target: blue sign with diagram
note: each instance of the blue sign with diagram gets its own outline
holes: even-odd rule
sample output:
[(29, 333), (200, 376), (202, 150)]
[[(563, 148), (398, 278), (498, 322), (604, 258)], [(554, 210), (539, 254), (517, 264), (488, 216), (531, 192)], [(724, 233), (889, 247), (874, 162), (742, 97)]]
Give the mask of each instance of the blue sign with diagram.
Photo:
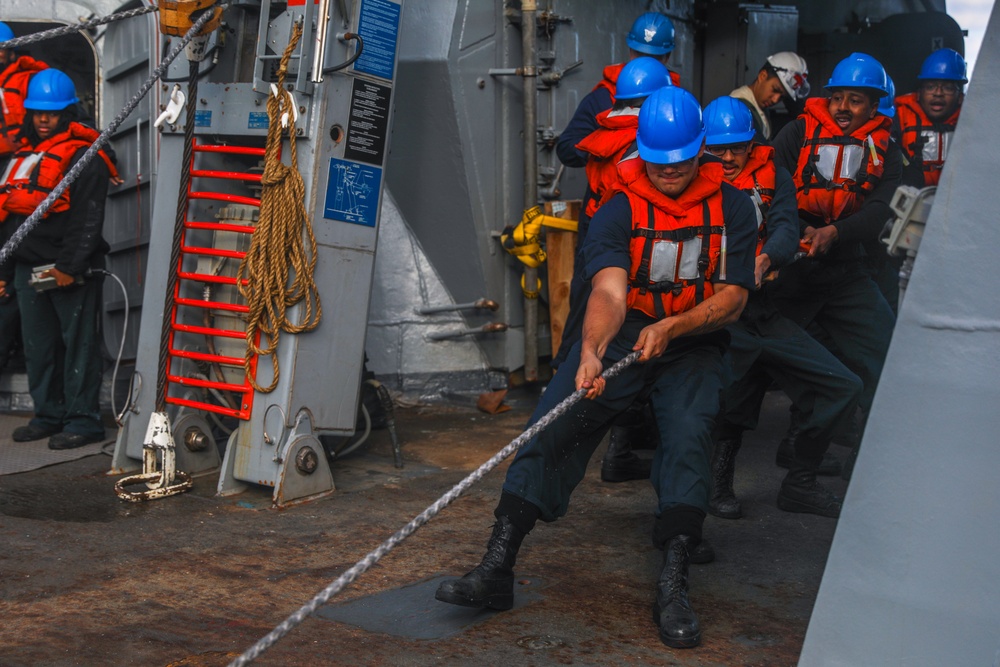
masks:
[(354, 70), (368, 73), (391, 81), (393, 75), (399, 28), (400, 12), (400, 5), (386, 0), (363, 0), (360, 11), (358, 32), (364, 43), (362, 53), (354, 64)]
[(372, 227), (376, 225), (378, 201), (382, 169), (377, 167), (331, 158), (330, 162), (324, 210), (324, 218)]

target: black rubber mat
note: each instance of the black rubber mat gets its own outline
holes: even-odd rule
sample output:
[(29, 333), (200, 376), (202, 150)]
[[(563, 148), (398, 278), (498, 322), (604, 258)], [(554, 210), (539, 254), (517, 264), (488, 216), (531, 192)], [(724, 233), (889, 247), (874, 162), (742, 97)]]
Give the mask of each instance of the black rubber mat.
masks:
[[(314, 615), (330, 620), (355, 626), (368, 631), (415, 639), (439, 639), (458, 633), (471, 626), (490, 618), (498, 612), (491, 610), (469, 608), (443, 603), (433, 597), (440, 583), (453, 576), (440, 576), (435, 578), (337, 605), (327, 605), (316, 611)], [(514, 610), (541, 599), (542, 580), (529, 577), (517, 577)]]

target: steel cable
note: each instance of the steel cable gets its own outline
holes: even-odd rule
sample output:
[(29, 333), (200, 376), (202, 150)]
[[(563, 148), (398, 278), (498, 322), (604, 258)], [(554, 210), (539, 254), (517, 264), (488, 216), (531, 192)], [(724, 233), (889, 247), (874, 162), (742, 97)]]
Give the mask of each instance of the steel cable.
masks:
[[(385, 555), (431, 519), (505, 459), (542, 431), (584, 397), (587, 389), (579, 389), (562, 401), (475, 471), (465, 478), (421, 513), (343, 574), (236, 659), (229, 663), (229, 667), (242, 667), (249, 664), (313, 613), (322, 605), (378, 562)], [(634, 351), (603, 372), (602, 377), (606, 380), (615, 377), (639, 358), (641, 351)]]
[[(162, 75), (187, 44), (196, 37), (205, 24), (214, 17), (214, 12), (207, 12), (199, 18), (165, 57), (150, 76), (77, 162), (27, 219), (22, 223), (0, 250), (0, 266), (9, 261), (14, 251), (41, 220), (51, 206), (68, 188), (86, 166), (108, 142), (109, 138), (132, 112), (153, 85)], [(226, 8), (229, 3), (225, 3), (219, 7)]]
[(158, 10), (158, 6), (150, 6), (121, 12), (77, 24), (69, 25), (11, 39), (5, 42), (0, 42), (0, 49), (12, 49), (29, 44), (50, 39), (99, 26), (105, 24), (138, 16)]
[(167, 287), (165, 294), (158, 361), (157, 385), (156, 390), (157, 404), (156, 411), (161, 412), (165, 410), (168, 392), (167, 379), (167, 372), (170, 347), (170, 334), (173, 324), (173, 317), (169, 315), (173, 309), (180, 262), (182, 236), (188, 210), (188, 193), (190, 186), (195, 122), (199, 67), (199, 62), (192, 59), (189, 63), (189, 73), (182, 159), (171, 251), (168, 267)]

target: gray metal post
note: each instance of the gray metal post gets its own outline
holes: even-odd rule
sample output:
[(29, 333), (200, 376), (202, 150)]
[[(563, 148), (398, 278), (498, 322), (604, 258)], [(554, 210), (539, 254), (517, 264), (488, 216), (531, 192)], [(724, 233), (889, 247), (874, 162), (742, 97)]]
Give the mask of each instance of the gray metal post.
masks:
[[(536, 0), (522, 0), (521, 9), (524, 109), (524, 208), (529, 209), (537, 203), (538, 193), (538, 165), (536, 131), (537, 122), (536, 65)], [(538, 297), (530, 298), (526, 295), (524, 301), (524, 334), (525, 346), (524, 376), (526, 382), (535, 382), (538, 378)], [(538, 270), (527, 266), (524, 271), (524, 291), (535, 291), (538, 280)]]

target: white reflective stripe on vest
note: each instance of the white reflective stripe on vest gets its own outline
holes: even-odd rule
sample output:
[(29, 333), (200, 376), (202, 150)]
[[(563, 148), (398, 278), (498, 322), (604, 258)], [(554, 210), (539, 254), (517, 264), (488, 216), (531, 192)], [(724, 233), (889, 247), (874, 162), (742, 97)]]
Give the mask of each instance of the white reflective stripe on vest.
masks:
[[(41, 154), (37, 153), (33, 153), (20, 160), (16, 170), (13, 175), (14, 181), (24, 180), (28, 180), (31, 174), (41, 158)], [(8, 182), (5, 173), (4, 183)]]
[(828, 181), (856, 180), (856, 176), (864, 159), (864, 147), (855, 145), (845, 146), (830, 144), (818, 146), (817, 153), (818, 159), (816, 163), (817, 170), (822, 177)]
[(701, 253), (702, 240), (699, 236), (684, 242), (661, 240), (654, 241), (650, 264), (650, 282), (655, 283), (697, 279), (699, 274), (698, 264)]
[(921, 137), (923, 141), (922, 150), (922, 160), (928, 162), (942, 162), (946, 159), (953, 132), (940, 133), (933, 130), (921, 130)]

